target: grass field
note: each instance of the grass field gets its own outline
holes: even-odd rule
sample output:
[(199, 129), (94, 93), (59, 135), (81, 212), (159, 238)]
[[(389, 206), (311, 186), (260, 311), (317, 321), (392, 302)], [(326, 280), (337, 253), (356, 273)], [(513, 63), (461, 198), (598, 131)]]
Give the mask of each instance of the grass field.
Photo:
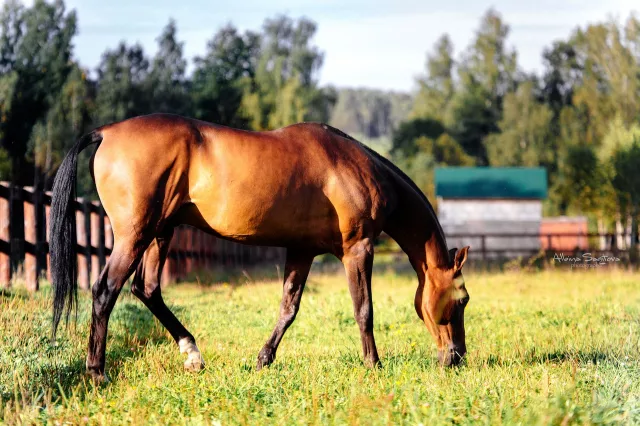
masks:
[(77, 327), (62, 331), (56, 347), (49, 342), (50, 313), (47, 287), (33, 298), (19, 289), (0, 292), (0, 423), (99, 424), (483, 424), (640, 424), (640, 274), (604, 271), (485, 274), (466, 272), (466, 280), (471, 299), (466, 312), (468, 354), (465, 365), (455, 369), (443, 369), (437, 365), (435, 345), (413, 310), (414, 276), (390, 271), (374, 273), (375, 331), (383, 369), (369, 370), (362, 365), (358, 327), (353, 320), (351, 302), (343, 274), (322, 274), (312, 271), (297, 320), (285, 336), (273, 367), (255, 372), (256, 355), (274, 326), (280, 295), (280, 285), (276, 280), (238, 285), (201, 286), (196, 284), (173, 286), (164, 291), (168, 303), (197, 339), (208, 366), (199, 374), (183, 372), (183, 357), (158, 322), (125, 288), (111, 319), (106, 366), (113, 383), (96, 387), (83, 376), (90, 307), (87, 295), (81, 297)]

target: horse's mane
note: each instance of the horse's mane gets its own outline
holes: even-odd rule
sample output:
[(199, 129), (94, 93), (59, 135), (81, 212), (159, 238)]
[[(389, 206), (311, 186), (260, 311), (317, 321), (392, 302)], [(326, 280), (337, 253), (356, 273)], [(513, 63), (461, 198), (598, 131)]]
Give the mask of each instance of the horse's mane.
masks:
[(393, 173), (413, 189), (415, 193), (419, 196), (426, 205), (435, 224), (442, 240), (446, 251), (448, 252), (445, 235), (434, 209), (426, 196), (413, 181), (398, 167), (392, 162), (358, 140), (338, 129), (323, 123), (322, 125), (328, 130), (337, 135), (352, 141), (358, 144), (364, 148), (370, 156), (377, 160), (387, 167)]

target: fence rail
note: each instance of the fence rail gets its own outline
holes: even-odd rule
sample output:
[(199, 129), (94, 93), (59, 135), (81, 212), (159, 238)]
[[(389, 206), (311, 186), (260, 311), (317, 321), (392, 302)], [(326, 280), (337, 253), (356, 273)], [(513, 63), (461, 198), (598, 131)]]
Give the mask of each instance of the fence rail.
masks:
[[(634, 257), (630, 256), (633, 236), (628, 233), (615, 233), (540, 232), (536, 233), (508, 233), (464, 234), (451, 233), (446, 235), (447, 242), (450, 247), (460, 247), (468, 244), (473, 248), (469, 253), (471, 258), (487, 260), (492, 259), (504, 259), (522, 256), (530, 256), (537, 255), (542, 251), (552, 254), (558, 254), (571, 255), (589, 253), (594, 257), (606, 255), (615, 257), (622, 256), (626, 260), (633, 261)], [(377, 241), (382, 247), (376, 249), (376, 253), (397, 254), (401, 253), (400, 248), (396, 246), (388, 235), (382, 234)], [(521, 244), (527, 240), (536, 242), (536, 244)], [(512, 244), (504, 244), (505, 240)]]
[[(40, 278), (50, 279), (49, 268), (49, 242), (48, 227), (51, 192), (35, 191), (30, 187), (15, 187), (6, 182), (0, 182), (0, 287), (10, 286), (13, 277), (19, 274), (24, 277), (26, 287), (31, 291), (38, 291)], [(216, 266), (244, 267), (262, 263), (284, 263), (284, 250), (279, 248), (248, 246), (224, 240), (188, 226), (176, 227), (161, 279), (165, 283), (182, 279), (199, 270), (210, 269)], [(78, 283), (80, 288), (88, 289), (106, 263), (113, 247), (113, 235), (109, 219), (99, 202), (81, 199), (75, 202), (78, 267)]]

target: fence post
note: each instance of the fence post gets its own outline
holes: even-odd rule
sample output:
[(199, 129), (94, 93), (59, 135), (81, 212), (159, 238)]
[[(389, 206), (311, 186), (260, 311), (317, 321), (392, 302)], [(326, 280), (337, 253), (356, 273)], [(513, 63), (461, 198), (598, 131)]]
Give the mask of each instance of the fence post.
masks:
[(23, 209), (24, 219), (23, 223), (24, 229), (24, 243), (29, 248), (25, 252), (24, 266), (23, 266), (25, 282), (26, 287), (28, 291), (33, 292), (38, 291), (39, 287), (37, 268), (37, 259), (38, 255), (37, 251), (36, 212), (34, 200), (35, 196), (35, 192), (33, 188), (25, 186), (24, 190), (30, 193), (31, 197), (26, 197), (23, 202)]
[(78, 288), (85, 290), (89, 290), (90, 285), (89, 275), (90, 269), (87, 268), (88, 265), (86, 257), (86, 246), (88, 242), (84, 217), (83, 205), (84, 201), (82, 198), (78, 198), (77, 202), (74, 206), (76, 217), (77, 255)]
[(16, 186), (12, 183), (10, 186), (10, 225), (11, 247), (11, 268), (12, 276), (18, 269), (24, 260), (24, 215), (22, 195), (22, 188)]
[(84, 219), (85, 240), (84, 253), (87, 271), (88, 287), (86, 288), (90, 288), (92, 283), (92, 252), (91, 247), (92, 247), (91, 210), (91, 202), (88, 200), (83, 200), (82, 207)]
[(98, 255), (99, 269), (101, 270), (105, 267), (106, 263), (105, 236), (105, 229), (106, 225), (105, 220), (105, 211), (101, 204), (98, 204), (98, 245), (97, 247), (98, 251)]
[(2, 193), (0, 197), (0, 287), (9, 287), (11, 283), (11, 263), (10, 224), (10, 196), (9, 189), (5, 184), (1, 184), (0, 189)]
[[(48, 245), (50, 240), (49, 231), (49, 226), (45, 226), (44, 233), (44, 255), (46, 278), (50, 283), (51, 281), (50, 256)], [(47, 224), (50, 222), (50, 203), (44, 202), (44, 223)], [(46, 191), (45, 196), (50, 199), (51, 193)]]
[(45, 200), (44, 202), (45, 195), (43, 189), (35, 189), (33, 195), (33, 200), (35, 212), (36, 242), (36, 272), (38, 281), (47, 271), (47, 253), (46, 240), (47, 226)]
[(105, 262), (109, 260), (110, 256), (107, 252), (108, 250), (112, 251), (114, 244), (114, 237), (112, 228), (111, 223), (109, 217), (105, 215), (104, 225), (105, 229), (105, 252), (106, 256)]
[(487, 259), (486, 240), (486, 235), (483, 234), (481, 237), (481, 243), (482, 259), (484, 263)]
[(99, 214), (100, 208), (98, 202), (88, 202), (90, 223), (90, 247), (91, 282), (94, 283), (97, 281), (100, 271), (99, 254), (100, 238), (100, 225)]

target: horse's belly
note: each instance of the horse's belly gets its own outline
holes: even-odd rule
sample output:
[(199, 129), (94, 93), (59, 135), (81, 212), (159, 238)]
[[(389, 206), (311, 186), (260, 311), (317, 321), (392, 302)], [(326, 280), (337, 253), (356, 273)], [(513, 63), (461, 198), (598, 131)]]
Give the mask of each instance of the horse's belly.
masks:
[(283, 198), (277, 197), (268, 199), (248, 195), (221, 200), (217, 203), (196, 203), (199, 213), (209, 228), (222, 237), (251, 244), (282, 246), (300, 245), (321, 247), (330, 246), (339, 234), (337, 215), (326, 198), (324, 202), (309, 198), (292, 196)]

